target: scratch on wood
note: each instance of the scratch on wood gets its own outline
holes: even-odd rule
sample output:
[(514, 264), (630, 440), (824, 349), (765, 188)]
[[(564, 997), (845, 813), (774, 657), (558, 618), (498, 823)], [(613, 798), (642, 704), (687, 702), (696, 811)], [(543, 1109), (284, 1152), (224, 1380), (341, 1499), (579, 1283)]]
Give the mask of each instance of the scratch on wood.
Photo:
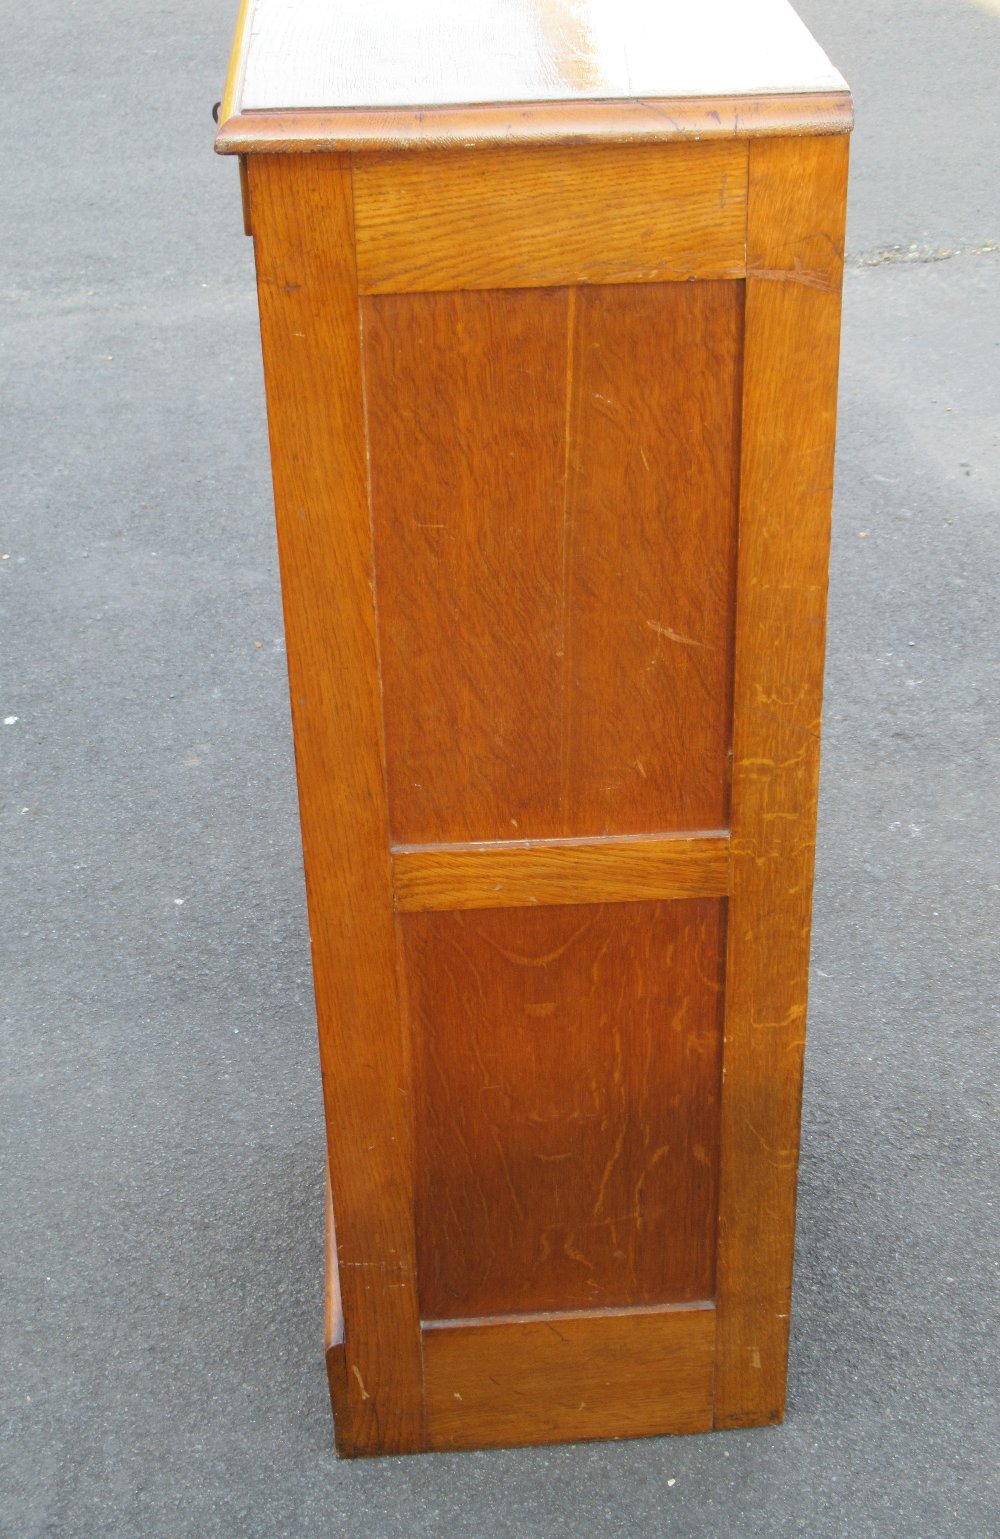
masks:
[(518, 1216), (523, 1223), (526, 1219), (526, 1214), (515, 1185), (511, 1174), (506, 1152), (496, 1128), (490, 1128), (490, 1134), (498, 1155), (503, 1178)]
[(480, 930), (475, 932), (484, 942), (505, 959), (517, 965), (529, 967), (545, 967), (562, 957), (570, 948), (577, 941), (595, 924), (596, 915), (591, 915), (562, 945), (540, 956), (534, 957), (512, 951), (500, 945), (488, 934)]
[(704, 643), (692, 638), (683, 635), (655, 620), (647, 620), (646, 625), (658, 636), (685, 645), (709, 650), (713, 650)]
[(633, 1193), (633, 1218), (636, 1223), (643, 1223), (643, 1198), (646, 1182), (655, 1167), (670, 1152), (670, 1144), (664, 1144), (656, 1149), (647, 1161), (635, 1185)]
[(577, 1262), (589, 1270), (594, 1271), (594, 1263), (579, 1250), (575, 1243), (575, 1231), (565, 1235), (563, 1241), (563, 1251), (567, 1258)]
[(776, 1161), (795, 1162), (797, 1150), (793, 1149), (779, 1149), (769, 1145), (759, 1131), (750, 1121), (746, 1120), (745, 1125), (757, 1140), (763, 1149)]
[(794, 283), (823, 292), (836, 292), (838, 286), (826, 273), (801, 267), (797, 263), (794, 267), (786, 269), (776, 269), (748, 266), (747, 273), (748, 279)]
[(789, 1026), (795, 1021), (803, 1019), (806, 1014), (806, 1005), (801, 1003), (791, 1007), (783, 1018), (776, 1020), (761, 1020), (751, 1017), (751, 1030), (783, 1030)]
[[(627, 1123), (624, 1115), (620, 1121), (617, 1136), (612, 1150), (603, 1170), (592, 1211), (592, 1218), (596, 1220), (601, 1213), (608, 1184), (612, 1173), (622, 1154), (627, 1128)], [(624, 1085), (622, 1039), (620, 1028), (616, 1028), (613, 1033), (614, 1060), (613, 1083), (620, 1101), (624, 1101)]]

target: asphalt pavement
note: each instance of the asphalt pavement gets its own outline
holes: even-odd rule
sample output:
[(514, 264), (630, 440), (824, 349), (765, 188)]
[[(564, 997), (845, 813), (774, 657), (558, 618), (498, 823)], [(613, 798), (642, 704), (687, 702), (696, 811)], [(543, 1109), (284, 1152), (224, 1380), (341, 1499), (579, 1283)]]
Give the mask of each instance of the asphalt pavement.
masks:
[(858, 124), (853, 150), (822, 788), (788, 1418), (781, 1428), (674, 1439), (344, 1463), (334, 1460), (321, 1352), (323, 1136), (250, 243), (242, 236), (235, 164), (213, 158), (210, 107), (220, 92), (237, 0), (2, 0), (0, 219), (0, 803), (3, 903), (0, 931), (0, 1533), (7, 1539), (296, 1539), (353, 1534), (369, 1539), (578, 1539), (579, 1535), (732, 1539), (990, 1539), (997, 1531), (997, 1141), (1000, 416), (1000, 5), (994, 0), (802, 0), (801, 12), (855, 89)]

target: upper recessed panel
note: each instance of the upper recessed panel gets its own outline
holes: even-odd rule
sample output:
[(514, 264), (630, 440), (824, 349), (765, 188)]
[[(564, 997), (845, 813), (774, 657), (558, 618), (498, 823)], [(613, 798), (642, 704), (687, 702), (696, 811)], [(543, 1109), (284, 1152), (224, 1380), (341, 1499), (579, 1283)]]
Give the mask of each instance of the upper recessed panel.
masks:
[(846, 84), (785, 0), (506, 0), (250, 0), (238, 105), (243, 111), (345, 108), (427, 107), (506, 102), (542, 102), (815, 93), (846, 90)]
[(616, 835), (723, 828), (728, 822), (743, 285), (730, 280), (379, 295), (362, 301), (368, 436), (391, 834), (403, 844)]

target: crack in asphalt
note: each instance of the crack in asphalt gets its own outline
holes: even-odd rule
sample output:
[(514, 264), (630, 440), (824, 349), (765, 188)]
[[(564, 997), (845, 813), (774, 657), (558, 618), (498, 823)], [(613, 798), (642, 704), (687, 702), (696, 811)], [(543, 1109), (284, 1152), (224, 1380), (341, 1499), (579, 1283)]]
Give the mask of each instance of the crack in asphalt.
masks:
[(948, 248), (915, 243), (908, 246), (897, 244), (858, 253), (847, 253), (846, 267), (862, 268), (905, 263), (935, 263), (959, 257), (976, 256), (1000, 252), (1000, 240), (994, 240), (971, 246)]

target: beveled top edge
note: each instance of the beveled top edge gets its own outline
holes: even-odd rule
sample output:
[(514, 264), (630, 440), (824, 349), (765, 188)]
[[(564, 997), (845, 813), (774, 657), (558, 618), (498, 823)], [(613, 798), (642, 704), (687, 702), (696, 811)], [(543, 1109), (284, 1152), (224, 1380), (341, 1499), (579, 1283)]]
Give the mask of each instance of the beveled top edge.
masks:
[(853, 126), (853, 104), (849, 91), (797, 95), (608, 102), (495, 104), (458, 107), (372, 111), (242, 112), (221, 121), (214, 146), (219, 154), (333, 152), (376, 152), (614, 143), (640, 143), (849, 133)]
[(414, 112), (597, 104), (837, 94), (848, 87), (786, 0), (475, 0), (266, 0), (243, 0), (224, 98), (223, 119), (265, 112), (371, 113), (391, 117)]

